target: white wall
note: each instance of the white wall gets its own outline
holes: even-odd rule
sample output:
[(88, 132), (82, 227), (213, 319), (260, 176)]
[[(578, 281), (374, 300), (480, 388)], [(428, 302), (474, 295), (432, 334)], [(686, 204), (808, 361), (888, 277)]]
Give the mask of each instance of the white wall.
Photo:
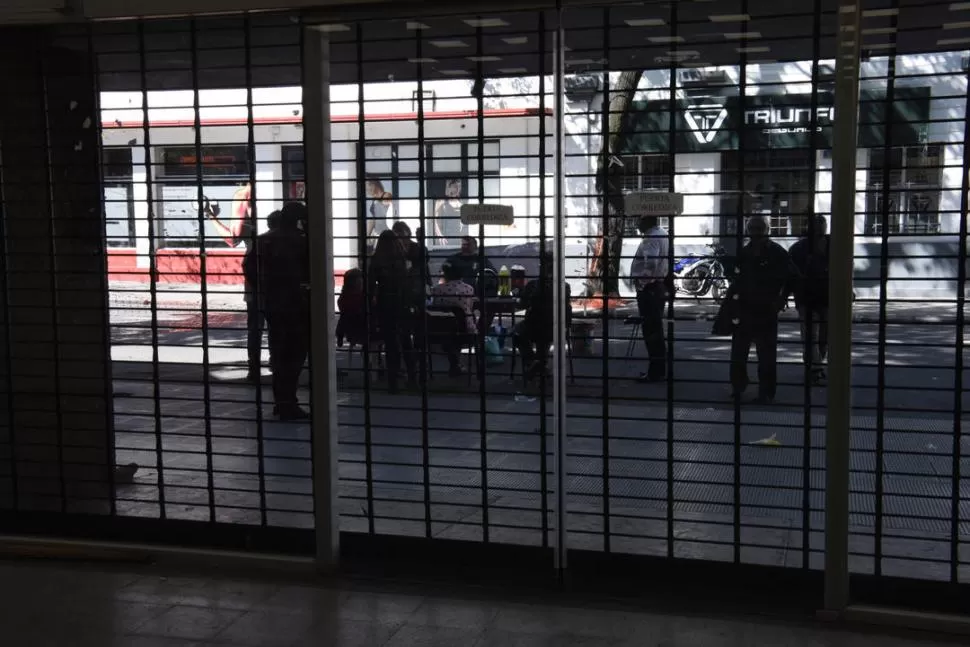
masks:
[[(554, 117), (546, 118), (546, 178), (539, 177), (539, 118), (486, 118), (480, 135), (474, 112), (480, 102), (470, 95), (468, 80), (424, 82), (422, 89), (437, 96), (434, 106), (426, 97), (424, 111), (451, 112), (453, 118), (424, 120), (425, 139), (498, 139), (501, 143), (498, 191), (488, 197), (514, 206), (518, 221), (510, 231), (498, 228), (486, 233), (508, 242), (538, 235), (539, 194), (544, 182), (550, 235), (555, 203)], [(962, 63), (965, 51), (931, 55), (897, 56), (895, 87), (929, 87), (932, 96), (926, 140), (944, 145), (940, 208), (943, 233), (959, 231), (961, 198), (966, 81)], [(567, 104), (564, 119), (565, 206), (567, 243), (574, 249), (586, 249), (599, 224), (601, 206), (595, 194), (596, 155), (602, 143), (601, 95), (589, 103)], [(300, 120), (302, 92), (298, 87), (253, 90), (253, 118), (256, 122), (258, 211), (281, 199), (280, 144), (303, 141), (299, 124), (267, 125), (257, 123), (264, 119)], [(357, 121), (361, 91), (355, 86), (336, 86), (332, 90), (334, 125), (334, 179), (335, 215), (343, 227), (338, 256), (355, 257), (356, 185), (355, 148), (362, 138)], [(714, 152), (676, 155), (676, 190), (685, 194), (685, 209), (675, 226), (677, 248), (702, 246), (717, 229), (720, 155)], [(147, 264), (147, 210), (141, 152), (143, 111), (141, 93), (107, 93), (101, 98), (105, 122), (134, 127), (106, 129), (105, 142), (116, 146), (135, 140), (135, 207), (139, 262)], [(417, 139), (417, 121), (398, 118), (417, 111), (412, 94), (419, 89), (416, 82), (370, 84), (364, 88), (365, 141)], [(152, 130), (152, 145), (194, 142), (195, 96), (192, 92), (148, 92), (149, 119), (185, 126)], [(752, 64), (746, 68), (747, 93), (810, 93), (812, 66), (808, 62)], [(484, 101), (487, 107), (534, 108), (540, 104), (538, 77), (490, 81)], [(200, 119), (245, 120), (248, 116), (245, 90), (208, 90), (199, 92)], [(644, 73), (636, 99), (667, 100), (670, 86), (670, 70), (652, 70)], [(858, 151), (856, 231), (861, 243), (874, 242), (863, 237), (868, 152)], [(817, 213), (830, 212), (831, 159), (819, 153), (815, 205)], [(246, 142), (246, 125), (203, 127), (202, 138), (205, 143)], [(863, 88), (886, 88), (887, 59), (875, 57), (862, 64)], [(741, 70), (736, 66), (722, 68), (730, 82), (738, 82)], [(552, 80), (547, 78), (545, 106), (553, 107)], [(925, 251), (911, 246), (933, 244), (925, 238), (908, 244), (913, 253)], [(939, 280), (919, 289), (939, 290)], [(395, 120), (380, 121), (394, 114)]]

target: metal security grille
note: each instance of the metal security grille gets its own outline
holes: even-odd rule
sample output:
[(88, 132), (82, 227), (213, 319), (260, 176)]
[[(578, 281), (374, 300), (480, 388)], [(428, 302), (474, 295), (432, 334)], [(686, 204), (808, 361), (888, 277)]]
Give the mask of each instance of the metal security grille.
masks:
[[(815, 591), (825, 557), (827, 394), (824, 349), (809, 342), (825, 336), (827, 268), (815, 264), (832, 218), (833, 150), (850, 145), (856, 153), (854, 287), (849, 559), (856, 598), (951, 606), (970, 580), (970, 494), (964, 408), (968, 156), (966, 3), (896, 0), (863, 2), (858, 141), (835, 140), (834, 84), (839, 3), (718, 0), (714, 2), (568, 3), (556, 9), (481, 14), (238, 16), (116, 23), (16, 33), (0, 73), (23, 94), (0, 105), (2, 219), (0, 506), (13, 529), (63, 531), (81, 513), (95, 518), (87, 534), (311, 552), (326, 466), (313, 462), (310, 423), (279, 421), (269, 375), (281, 365), (268, 354), (258, 286), (244, 278), (243, 260), (285, 202), (325, 206), (328, 250), (306, 248), (310, 266), (335, 268), (314, 294), (334, 295), (337, 322), (292, 320), (336, 366), (336, 385), (313, 373), (315, 386), (336, 394), (339, 529), (347, 554), (453, 556), (491, 568), (510, 555), (532, 558), (542, 570), (632, 581), (641, 566), (677, 574), (695, 566), (741, 576), (791, 577)], [(750, 272), (748, 228), (762, 219), (782, 258), (804, 237), (815, 245), (803, 267), (815, 285), (792, 279), (786, 309), (764, 311), (755, 355), (712, 327)], [(631, 193), (681, 194), (682, 212), (664, 215), (648, 243), (663, 241), (674, 289), (656, 299), (665, 269), (639, 278), (640, 215), (626, 212)], [(662, 334), (667, 363), (651, 374), (645, 346)], [(327, 149), (303, 127), (329, 118)], [(482, 206), (510, 208), (514, 218), (496, 223)], [(791, 268), (786, 262), (759, 276), (758, 285)], [(298, 393), (308, 403), (311, 372), (305, 370)], [(726, 309), (729, 328), (750, 320)], [(659, 330), (650, 320), (662, 300)]]
[[(257, 307), (260, 287), (243, 276), (243, 258), (267, 229), (269, 216), (289, 200), (301, 200), (301, 99), (301, 24), (290, 17), (260, 16), (103, 24), (88, 33), (100, 112), (91, 127), (100, 139), (109, 326), (114, 479), (113, 516), (158, 521), (158, 533), (184, 526), (197, 542), (307, 551), (314, 526), (309, 424), (284, 423), (276, 420), (267, 367), (266, 324)], [(306, 401), (307, 371), (300, 391)]]
[[(550, 546), (551, 450), (548, 428), (550, 380), (543, 374), (532, 392), (522, 385), (525, 360), (514, 352), (517, 326), (525, 320), (515, 299), (501, 287), (504, 280), (517, 295), (527, 281), (551, 283), (550, 268), (540, 271), (539, 251), (552, 249), (554, 148), (553, 89), (553, 26), (544, 14), (518, 14), (514, 20), (432, 18), (323, 26), (330, 39), (334, 239), (338, 308), (346, 337), (338, 340), (339, 390), (348, 394), (341, 407), (341, 528), (352, 532), (538, 546)], [(462, 209), (483, 203), (512, 205), (517, 215), (511, 226), (464, 224)], [(508, 83), (491, 74), (499, 62), (523, 71)], [(445, 265), (465, 281), (442, 284)], [(407, 60), (406, 77), (388, 71)], [(551, 338), (538, 353), (546, 356)]]
[[(801, 332), (807, 321), (816, 329), (827, 313), (792, 300), (778, 319), (776, 398), (768, 405), (730, 399), (731, 338), (711, 336), (711, 326), (733, 274), (749, 220), (764, 217), (776, 242), (786, 249), (830, 219), (836, 3), (820, 2), (796, 8), (752, 0), (733, 3), (649, 3), (633, 6), (568, 7), (561, 13), (515, 13), (325, 24), (333, 52), (334, 112), (354, 122), (334, 129), (334, 161), (347, 181), (334, 187), (351, 241), (338, 261), (362, 271), (367, 303), (381, 300), (371, 274), (373, 239), (401, 219), (430, 257), (418, 283), (438, 284), (441, 264), (458, 251), (457, 235), (476, 237), (478, 262), (534, 268), (535, 252), (562, 238), (561, 275), (572, 287), (562, 350), (567, 383), (563, 474), (549, 472), (558, 437), (550, 422), (550, 381), (524, 387), (511, 348), (485, 362), (484, 374), (446, 379), (447, 364), (439, 354), (423, 386), (417, 349), (414, 387), (388, 395), (379, 311), (369, 310), (364, 354), (347, 353), (342, 388), (353, 393), (342, 412), (343, 527), (354, 532), (531, 545), (544, 541), (542, 518), (556, 519), (556, 502), (564, 501), (565, 541), (579, 569), (587, 555), (635, 555), (747, 564), (810, 572), (823, 566), (826, 393)], [(940, 53), (924, 17), (907, 23), (912, 6), (905, 4), (865, 7), (858, 151), (854, 402), (851, 466), (851, 572), (860, 574), (966, 582), (966, 488), (960, 471), (962, 384), (953, 367), (953, 326), (962, 331), (964, 151), (966, 74), (964, 52)], [(618, 196), (643, 189), (684, 194), (684, 213), (665, 220), (671, 265), (688, 258), (707, 267), (705, 275), (679, 273), (663, 319), (669, 364), (664, 382), (644, 385), (637, 378), (647, 367), (630, 265), (640, 240), (635, 217), (620, 215), (603, 168), (615, 169)], [(439, 218), (450, 201), (515, 205), (515, 227), (441, 231)], [(615, 214), (623, 245), (604, 245), (604, 209)], [(460, 148), (466, 139), (499, 155), (491, 167)], [(419, 306), (408, 335), (422, 340), (432, 319)], [(557, 83), (555, 60), (539, 57), (562, 37), (563, 78)], [(479, 355), (500, 333), (487, 326), (474, 344)], [(663, 171), (663, 187), (643, 176), (643, 160)], [(454, 151), (443, 185), (437, 146)], [(536, 176), (554, 178), (561, 167), (562, 183), (542, 192)], [(750, 365), (751, 392), (768, 377)], [(490, 299), (473, 275), (476, 305)], [(371, 222), (378, 201), (384, 225)], [(446, 191), (452, 177), (461, 183), (453, 196)], [(612, 161), (601, 157), (609, 134)], [(476, 355), (461, 355), (474, 371)]]

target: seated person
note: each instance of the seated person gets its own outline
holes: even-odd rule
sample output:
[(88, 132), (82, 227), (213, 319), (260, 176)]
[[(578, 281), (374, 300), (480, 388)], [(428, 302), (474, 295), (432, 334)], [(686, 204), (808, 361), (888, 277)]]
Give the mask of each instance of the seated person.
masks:
[[(473, 308), (475, 296), (474, 288), (462, 280), (458, 268), (446, 261), (442, 267), (444, 282), (434, 286), (431, 290), (431, 307), (437, 309), (460, 308), (465, 314), (464, 329), (467, 334), (474, 336), (477, 330), (475, 316)], [(461, 373), (459, 358), (460, 338), (445, 338), (440, 340), (449, 359), (450, 374), (456, 375)]]
[(494, 273), (496, 271), (493, 265), (486, 256), (480, 268), (481, 260), (476, 239), (471, 236), (463, 236), (461, 246), (461, 250), (450, 257), (446, 262), (451, 264), (457, 271), (461, 279), (470, 286), (475, 287), (479, 277), (483, 270), (489, 270)]
[[(519, 303), (526, 309), (525, 317), (516, 327), (514, 332), (516, 347), (522, 358), (526, 380), (535, 379), (545, 371), (547, 355), (554, 338), (554, 294), (552, 256), (544, 252), (540, 258), (540, 278), (529, 281), (522, 290)], [(565, 283), (565, 296), (567, 300), (567, 320), (564, 327), (567, 332), (571, 320), (570, 287)]]
[(345, 272), (342, 289), (337, 301), (339, 317), (336, 329), (337, 345), (341, 348), (345, 338), (352, 346), (356, 345), (363, 346), (366, 340), (366, 323), (364, 281), (362, 271), (356, 267)]

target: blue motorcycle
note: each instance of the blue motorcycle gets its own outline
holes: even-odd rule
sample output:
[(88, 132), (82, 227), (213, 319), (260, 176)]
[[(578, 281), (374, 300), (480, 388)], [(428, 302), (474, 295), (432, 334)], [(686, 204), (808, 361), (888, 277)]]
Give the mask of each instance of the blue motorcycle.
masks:
[(674, 283), (676, 291), (698, 298), (709, 294), (716, 301), (720, 301), (724, 296), (727, 290), (728, 284), (726, 273), (721, 259), (726, 255), (724, 248), (719, 245), (713, 243), (706, 246), (712, 250), (711, 255), (701, 256), (688, 255), (676, 261), (673, 268)]

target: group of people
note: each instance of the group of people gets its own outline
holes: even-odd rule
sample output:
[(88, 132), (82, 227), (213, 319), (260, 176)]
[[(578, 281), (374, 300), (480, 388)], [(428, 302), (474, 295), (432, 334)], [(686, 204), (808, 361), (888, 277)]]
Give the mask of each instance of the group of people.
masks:
[[(389, 390), (397, 391), (403, 363), (405, 378), (413, 385), (425, 372), (427, 322), (420, 321), (430, 308), (460, 312), (454, 338), (442, 340), (452, 376), (462, 373), (459, 360), (461, 346), (485, 334), (494, 317), (480, 300), (487, 276), (495, 274), (493, 265), (479, 251), (474, 237), (464, 237), (461, 249), (443, 264), (441, 280), (433, 284), (426, 247), (413, 237), (407, 224), (399, 221), (379, 235), (365, 275), (358, 269), (347, 271), (339, 299), (338, 337), (360, 344), (373, 339), (383, 346)], [(753, 344), (758, 354), (758, 402), (770, 403), (776, 395), (777, 371), (778, 316), (793, 294), (802, 325), (804, 359), (815, 382), (824, 381), (827, 347), (829, 239), (825, 217), (814, 217), (805, 236), (787, 251), (770, 239), (767, 221), (759, 216), (749, 219), (745, 228), (750, 241), (741, 249), (720, 316), (729, 318), (732, 337), (730, 375), (733, 397), (741, 400), (749, 384), (747, 361)], [(284, 421), (307, 418), (297, 399), (298, 381), (309, 351), (309, 266), (302, 224), (306, 221), (306, 206), (293, 202), (268, 216), (268, 231), (256, 237), (243, 261), (249, 322), (249, 378), (260, 381), (260, 355), (263, 322), (268, 330), (275, 414)], [(670, 255), (668, 234), (651, 215), (640, 219), (642, 239), (630, 269), (638, 288), (637, 299), (649, 364), (640, 379), (645, 382), (663, 382), (668, 376), (667, 346), (663, 326), (664, 309), (670, 290)], [(539, 276), (520, 290), (518, 307), (526, 313), (512, 334), (529, 378), (542, 373), (553, 336), (554, 303), (551, 255), (542, 252)]]
[[(747, 364), (752, 344), (756, 348), (758, 360), (758, 403), (770, 403), (775, 399), (777, 380), (778, 315), (788, 306), (789, 297), (793, 296), (801, 323), (805, 362), (814, 383), (821, 383), (825, 378), (825, 364), (827, 353), (829, 236), (825, 216), (814, 216), (810, 222), (806, 234), (787, 251), (769, 237), (769, 223), (762, 217), (751, 217), (745, 226), (749, 241), (739, 252), (735, 269), (718, 317), (731, 333), (730, 379), (733, 399), (741, 401), (749, 384)], [(649, 362), (647, 371), (641, 375), (641, 382), (659, 382), (666, 380), (668, 375), (667, 348), (663, 326), (664, 307), (671, 288), (668, 233), (660, 226), (655, 215), (641, 218), (639, 228), (643, 237), (632, 264), (631, 273), (638, 287), (637, 300)]]
[[(460, 249), (442, 264), (440, 277), (432, 281), (426, 248), (412, 234), (406, 222), (395, 222), (391, 229), (381, 233), (366, 265), (367, 275), (359, 268), (346, 272), (338, 303), (340, 317), (337, 328), (338, 344), (346, 340), (361, 346), (368, 342), (381, 347), (385, 358), (388, 388), (392, 393), (399, 390), (402, 371), (410, 386), (414, 386), (425, 376), (427, 353), (431, 344), (439, 344), (447, 355), (451, 377), (464, 374), (460, 359), (461, 348), (476, 345), (492, 324), (495, 312), (489, 307), (489, 299), (496, 297), (497, 277), (494, 266), (480, 249), (474, 237), (463, 236)], [(538, 376), (544, 368), (547, 352), (552, 340), (552, 261), (548, 253), (540, 257), (539, 277), (523, 286), (516, 305), (526, 313), (513, 332), (514, 342), (523, 359), (527, 378)], [(441, 320), (433, 314), (445, 315)]]

